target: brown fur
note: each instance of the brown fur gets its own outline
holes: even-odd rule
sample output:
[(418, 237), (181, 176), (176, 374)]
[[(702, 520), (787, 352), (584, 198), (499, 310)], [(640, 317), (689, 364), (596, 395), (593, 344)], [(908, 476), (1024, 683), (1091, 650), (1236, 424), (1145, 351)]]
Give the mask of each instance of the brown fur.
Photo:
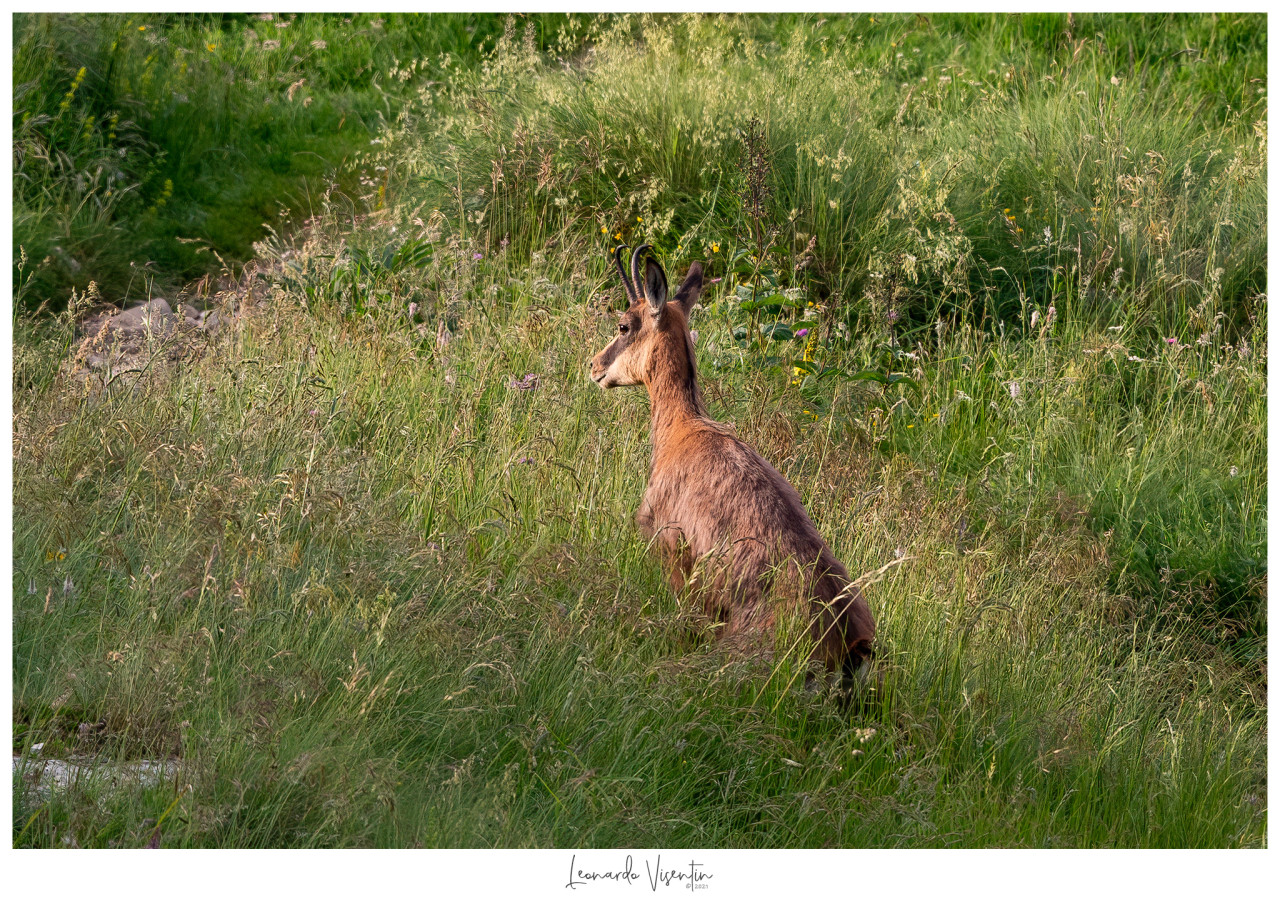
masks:
[(808, 613), (815, 655), (830, 671), (851, 670), (870, 654), (876, 626), (865, 599), (818, 532), (795, 490), (774, 467), (724, 425), (709, 418), (697, 382), (696, 360), (687, 318), (702, 288), (702, 266), (694, 262), (675, 297), (667, 302), (665, 273), (650, 258), (644, 285), (627, 284), (632, 305), (619, 317), (620, 334), (592, 360), (592, 378), (605, 387), (645, 384), (651, 398), (653, 454), (649, 482), (636, 518), (639, 527), (658, 549), (675, 591), (688, 587), (702, 602), (707, 614), (723, 624), (721, 634), (736, 640), (772, 632), (779, 610)]

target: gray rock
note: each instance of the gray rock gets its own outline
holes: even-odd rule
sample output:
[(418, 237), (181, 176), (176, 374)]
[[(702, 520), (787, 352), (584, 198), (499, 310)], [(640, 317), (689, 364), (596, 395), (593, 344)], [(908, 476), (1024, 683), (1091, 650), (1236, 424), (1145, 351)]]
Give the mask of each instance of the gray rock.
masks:
[(176, 324), (172, 309), (168, 302), (162, 298), (156, 298), (144, 304), (126, 309), (108, 321), (106, 327), (112, 330), (128, 333), (150, 331), (155, 334), (168, 334)]

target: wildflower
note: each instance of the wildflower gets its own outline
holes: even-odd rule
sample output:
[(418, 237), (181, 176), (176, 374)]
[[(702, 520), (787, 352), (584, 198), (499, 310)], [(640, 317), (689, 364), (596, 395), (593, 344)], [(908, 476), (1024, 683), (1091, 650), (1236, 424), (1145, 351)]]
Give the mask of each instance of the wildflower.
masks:
[(899, 313), (897, 310), (891, 309), (887, 313), (887, 319), (890, 324), (897, 322), (899, 318)]
[(1033, 330), (1037, 325), (1039, 317), (1039, 310), (1033, 310), (1030, 321), (1030, 326)]
[(408, 307), (408, 313), (411, 318), (416, 315), (419, 308), (417, 302), (411, 302)]
[(314, 408), (308, 412), (310, 417), (314, 418), (318, 416), (318, 409)]
[(1021, 388), (1017, 381), (1012, 381), (1007, 384), (1008, 390), (1012, 399), (1016, 400), (1021, 395)]
[(809, 333), (810, 329), (806, 328), (802, 328), (795, 332), (795, 336), (801, 338), (806, 337)]
[(637, 223), (641, 223), (643, 222), (643, 218), (641, 216), (637, 216), (636, 219)]
[(265, 50), (277, 50), (280, 46), (280, 41), (278, 40), (271, 39), (262, 42), (262, 48)]
[(716, 278), (710, 279), (709, 283), (713, 283), (712, 284), (721, 282), (723, 279), (722, 277), (718, 277)]
[(208, 52), (214, 52), (217, 47), (216, 43), (207, 43), (206, 46)]
[(311, 41), (311, 46), (315, 49), (319, 50), (323, 50), (327, 48), (327, 42), (321, 39)]
[(712, 242), (711, 247), (713, 253), (718, 253), (720, 249), (720, 246), (718, 242)]
[(472, 259), (477, 261), (483, 258), (483, 253), (477, 252), (473, 254)]
[(1239, 473), (1237, 466), (1231, 466), (1229, 470), (1229, 476), (1233, 478), (1237, 477)]
[(600, 229), (600, 232), (607, 235), (608, 231), (607, 226), (602, 225)]
[(619, 230), (619, 232), (615, 233), (614, 238), (617, 242), (622, 240), (622, 234)]
[(540, 379), (535, 373), (526, 373), (522, 379), (511, 379), (508, 386), (512, 389), (523, 390), (532, 390), (540, 388)]
[(137, 28), (139, 32), (143, 32), (147, 30), (145, 25), (141, 25)]
[(501, 249), (505, 250), (509, 246), (510, 242), (509, 237), (505, 237), (501, 240), (499, 245)]

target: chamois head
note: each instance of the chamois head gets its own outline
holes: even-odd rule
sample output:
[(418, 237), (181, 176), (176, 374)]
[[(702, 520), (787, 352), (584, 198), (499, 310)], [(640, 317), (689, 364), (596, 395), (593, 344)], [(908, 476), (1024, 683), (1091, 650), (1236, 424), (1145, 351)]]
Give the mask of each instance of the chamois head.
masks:
[[(686, 349), (687, 364), (692, 368), (692, 341), (688, 326), (689, 315), (701, 291), (703, 280), (701, 263), (692, 262), (684, 281), (669, 302), (667, 280), (661, 265), (651, 257), (646, 258), (643, 282), (640, 276), (640, 263), (650, 245), (638, 246), (632, 255), (630, 278), (623, 265), (621, 252), (628, 247), (619, 246), (614, 255), (614, 262), (623, 282), (629, 301), (629, 308), (619, 316), (617, 334), (610, 344), (594, 357), (591, 363), (591, 378), (604, 388), (635, 385), (651, 381), (655, 366), (666, 365), (681, 357), (680, 349)], [(676, 352), (654, 352), (662, 348)]]

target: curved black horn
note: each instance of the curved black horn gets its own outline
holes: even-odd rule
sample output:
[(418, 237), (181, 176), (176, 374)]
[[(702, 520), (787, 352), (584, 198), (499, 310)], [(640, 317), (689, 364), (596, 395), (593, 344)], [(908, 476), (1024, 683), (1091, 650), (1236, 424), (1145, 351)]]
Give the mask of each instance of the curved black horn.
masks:
[(614, 261), (624, 286), (628, 299), (632, 302), (638, 301), (639, 297), (637, 287), (628, 277), (622, 261), (622, 250), (631, 248), (627, 245), (621, 243), (616, 249), (614, 255)]
[(633, 285), (638, 297), (642, 292), (642, 286), (643, 282), (640, 273), (640, 261), (643, 255), (644, 251), (652, 249), (652, 245), (646, 244), (642, 244), (636, 248), (632, 256), (631, 265), (631, 276)]

